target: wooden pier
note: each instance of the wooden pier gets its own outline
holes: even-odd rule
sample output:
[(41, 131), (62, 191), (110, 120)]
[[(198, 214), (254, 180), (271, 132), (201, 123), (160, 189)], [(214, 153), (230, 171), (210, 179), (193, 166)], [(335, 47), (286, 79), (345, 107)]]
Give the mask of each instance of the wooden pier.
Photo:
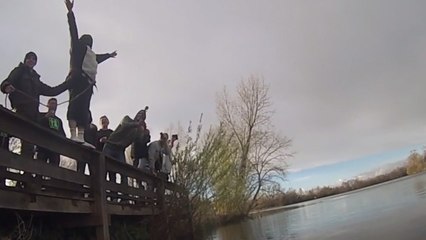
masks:
[[(76, 161), (79, 166), (78, 171), (49, 164), (45, 162), (22, 156), (4, 149), (0, 149), (0, 211), (6, 210), (26, 211), (48, 213), (65, 213), (72, 216), (67, 223), (71, 225), (96, 227), (96, 239), (110, 239), (109, 231), (112, 216), (141, 216), (162, 216), (167, 218), (166, 209), (171, 206), (179, 206), (182, 210), (182, 216), (186, 216), (189, 225), (187, 194), (177, 185), (166, 181), (132, 166), (107, 157), (100, 152), (87, 148), (23, 118), (11, 111), (0, 106), (0, 131), (58, 153)], [(118, 183), (106, 180), (107, 173), (118, 173), (121, 179)], [(86, 164), (89, 170), (83, 171)]]

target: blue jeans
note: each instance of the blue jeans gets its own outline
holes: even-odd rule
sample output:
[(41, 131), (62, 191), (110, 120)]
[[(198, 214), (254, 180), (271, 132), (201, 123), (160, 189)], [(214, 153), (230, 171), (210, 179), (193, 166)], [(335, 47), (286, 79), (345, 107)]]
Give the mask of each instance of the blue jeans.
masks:
[(124, 149), (118, 146), (108, 143), (107, 142), (104, 146), (103, 151), (104, 154), (113, 159), (124, 163), (126, 162), (125, 159)]

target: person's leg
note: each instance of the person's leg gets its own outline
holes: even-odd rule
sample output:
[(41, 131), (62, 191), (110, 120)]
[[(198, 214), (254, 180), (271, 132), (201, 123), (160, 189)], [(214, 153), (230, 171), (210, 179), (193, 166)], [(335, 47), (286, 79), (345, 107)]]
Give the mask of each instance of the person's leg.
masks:
[(139, 165), (137, 167), (144, 170), (149, 171), (149, 162), (147, 158), (140, 158), (139, 161)]
[(85, 128), (84, 124), (79, 125), (78, 123), (77, 128), (77, 139), (82, 142), (85, 142), (84, 137), (85, 132)]
[(10, 137), (7, 133), (1, 132), (0, 133), (0, 148), (2, 148), (9, 151), (9, 143)]
[[(125, 155), (124, 150), (124, 149), (119, 152), (116, 153), (118, 153), (117, 160), (121, 162), (126, 163)], [(121, 184), (128, 184), (128, 180), (126, 176), (125, 177), (124, 173), (119, 173), (120, 175), (121, 180)]]
[(78, 132), (78, 139), (84, 141), (82, 142), (86, 142), (84, 139), (84, 134), (86, 129), (90, 124), (92, 120), (91, 115), (90, 108), (90, 104), (92, 93), (93, 91), (92, 86), (87, 86), (81, 91), (83, 91), (78, 100), (79, 111), (77, 112), (76, 117)]
[(78, 92), (78, 87), (77, 83), (80, 82), (80, 77), (75, 74), (71, 75), (71, 73), (67, 78), (69, 85), (69, 102), (67, 110), (67, 118), (70, 131), (70, 139), (76, 141), (77, 139), (77, 126), (76, 117), (78, 110), (79, 112), (78, 103), (78, 97), (77, 97), (79, 90)]
[[(144, 158), (139, 158), (139, 165), (137, 167), (147, 173), (149, 173), (151, 172), (149, 166), (149, 160), (147, 158), (143, 157)], [(148, 186), (152, 185), (148, 180), (144, 180), (139, 183), (142, 188), (148, 189)]]
[(134, 167), (138, 167), (140, 163), (140, 161), (138, 157), (135, 157), (134, 162), (133, 160), (133, 165)]
[(47, 162), (48, 156), (47, 151), (46, 149), (38, 148), (37, 152), (36, 159), (44, 162)]
[[(0, 144), (1, 142), (0, 148), (4, 149), (8, 151), (9, 151), (9, 138), (8, 134), (1, 132), (0, 133)], [(6, 185), (6, 178), (4, 177), (6, 174), (6, 167), (0, 167), (0, 187)]]
[(70, 102), (68, 107), (67, 116), (71, 133), (71, 139), (77, 142), (84, 143), (84, 134), (85, 128), (89, 123), (89, 110), (90, 100), (92, 93), (91, 89), (85, 90), (88, 85), (84, 82), (85, 80), (81, 78), (76, 80), (74, 85), (74, 89), (70, 92)]
[(33, 159), (34, 157), (34, 144), (31, 143), (26, 141), (21, 140), (21, 155), (25, 157)]
[(60, 160), (60, 154), (53, 152), (51, 152), (49, 156), (49, 164), (56, 166), (58, 166), (59, 168)]
[(71, 119), (69, 119), (68, 122), (70, 130), (70, 134), (71, 136), (70, 135), (71, 140), (77, 140), (77, 122), (75, 120)]

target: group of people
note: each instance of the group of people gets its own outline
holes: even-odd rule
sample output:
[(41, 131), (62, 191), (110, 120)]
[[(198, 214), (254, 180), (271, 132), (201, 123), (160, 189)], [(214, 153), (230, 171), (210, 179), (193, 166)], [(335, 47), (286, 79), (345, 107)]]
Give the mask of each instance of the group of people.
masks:
[[(70, 59), (70, 70), (64, 82), (54, 87), (49, 86), (40, 80), (40, 76), (34, 68), (37, 64), (38, 56), (33, 52), (29, 52), (24, 56), (24, 61), (19, 64), (0, 85), (1, 91), (8, 95), (12, 107), (18, 115), (52, 130), (63, 136), (66, 135), (60, 118), (55, 115), (58, 103), (56, 98), (50, 98), (47, 103), (48, 111), (44, 113), (39, 113), (40, 96), (56, 96), (68, 90), (69, 94), (67, 117), (71, 140), (96, 149), (108, 156), (119, 161), (125, 162), (125, 149), (130, 146), (134, 166), (147, 170), (155, 174), (159, 172), (170, 173), (170, 162), (171, 148), (178, 135), (174, 135), (170, 141), (167, 133), (161, 133), (158, 141), (151, 142), (151, 137), (145, 121), (147, 108), (139, 111), (133, 119), (128, 116), (124, 117), (116, 129), (112, 130), (108, 128), (109, 120), (105, 115), (100, 118), (100, 130), (92, 122), (92, 117), (90, 109), (90, 103), (96, 81), (97, 65), (110, 58), (114, 58), (118, 55), (116, 51), (103, 54), (97, 54), (92, 51), (93, 41), (91, 35), (85, 34), (79, 37), (75, 17), (73, 11), (74, 1), (65, 0), (65, 4), (68, 11), (67, 15), (71, 40)], [(21, 155), (46, 161), (52, 164), (59, 165), (60, 155), (25, 141), (21, 141)], [(7, 148), (9, 144), (9, 135), (0, 132), (0, 139), (1, 147)]]

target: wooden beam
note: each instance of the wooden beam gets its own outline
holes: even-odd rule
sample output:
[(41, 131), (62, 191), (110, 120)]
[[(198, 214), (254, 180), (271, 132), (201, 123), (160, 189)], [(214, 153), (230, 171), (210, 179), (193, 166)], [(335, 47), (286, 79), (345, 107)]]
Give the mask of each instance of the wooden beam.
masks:
[(10, 209), (25, 210), (47, 212), (75, 213), (91, 213), (92, 211), (90, 203), (86, 201), (82, 201), (66, 199), (55, 198), (43, 196), (35, 196), (34, 200), (30, 195), (24, 193), (8, 191), (0, 190), (0, 208)]
[(124, 194), (141, 196), (144, 197), (152, 198), (156, 197), (156, 194), (154, 192), (145, 190), (141, 188), (136, 188), (123, 184), (119, 184), (121, 185), (111, 182), (106, 182), (106, 189), (116, 192), (120, 192)]
[(90, 152), (93, 152), (93, 149), (82, 147), (81, 144), (76, 143), (34, 122), (28, 120), (5, 108), (0, 105), (0, 131), (8, 133), (16, 137), (53, 151), (80, 161), (88, 162), (90, 158)]
[(38, 176), (34, 177), (30, 174), (23, 174), (7, 171), (6, 171), (3, 176), (7, 179), (13, 180), (15, 181), (27, 183), (31, 183), (35, 182), (40, 188), (43, 187), (48, 187), (61, 190), (65, 190), (71, 192), (82, 195), (82, 193), (88, 193), (91, 191), (90, 190), (89, 186), (85, 187), (82, 185), (78, 183), (73, 183), (55, 179), (51, 178), (47, 179), (42, 179), (41, 175), (36, 175)]
[(151, 215), (155, 215), (159, 214), (159, 212), (157, 208), (151, 207), (138, 207), (140, 208), (125, 206), (117, 204), (108, 204), (107, 207), (109, 213), (113, 215), (134, 215), (132, 216), (141, 215), (147, 215), (145, 216)]
[(44, 162), (35, 160), (25, 159), (21, 156), (5, 150), (0, 148), (0, 166), (24, 171), (25, 172), (34, 173), (38, 175), (47, 176), (57, 179), (69, 182), (85, 185), (91, 185), (91, 181), (89, 176), (82, 174), (80, 174), (72, 170), (51, 165)]

